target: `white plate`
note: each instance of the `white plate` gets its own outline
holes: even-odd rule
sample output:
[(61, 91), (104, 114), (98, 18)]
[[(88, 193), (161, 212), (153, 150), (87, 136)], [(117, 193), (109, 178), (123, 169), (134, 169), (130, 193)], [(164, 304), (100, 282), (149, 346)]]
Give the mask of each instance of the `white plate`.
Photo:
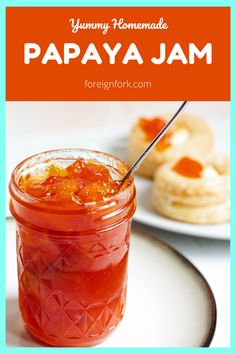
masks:
[[(141, 230), (137, 229), (132, 231), (132, 238), (130, 252), (128, 289), (126, 313), (120, 325), (112, 335), (103, 343), (100, 347), (196, 347), (209, 346), (215, 331), (216, 315), (216, 310), (214, 297), (207, 282), (199, 272), (187, 259), (159, 240), (151, 238), (148, 234), (143, 234)], [(25, 329), (19, 313), (17, 301), (17, 286), (15, 252), (15, 226), (12, 220), (7, 220), (7, 227), (7, 337), (7, 346), (14, 347), (37, 347), (42, 345), (33, 338)]]

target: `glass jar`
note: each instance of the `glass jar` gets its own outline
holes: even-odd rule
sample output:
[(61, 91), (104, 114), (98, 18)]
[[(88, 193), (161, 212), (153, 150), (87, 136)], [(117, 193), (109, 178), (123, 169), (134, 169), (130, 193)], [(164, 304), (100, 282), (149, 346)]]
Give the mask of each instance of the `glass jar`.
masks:
[(125, 308), (127, 280), (127, 265), (130, 239), (131, 219), (135, 210), (135, 190), (132, 176), (120, 191), (105, 202), (89, 203), (80, 207), (57, 205), (51, 203), (29, 195), (22, 190), (19, 185), (19, 178), (28, 174), (39, 174), (51, 163), (66, 167), (78, 159), (92, 160), (103, 164), (120, 177), (124, 175), (128, 168), (127, 164), (111, 155), (88, 150), (70, 149), (45, 152), (31, 157), (19, 164), (12, 173), (10, 188), (11, 199), (10, 204), (10, 209), (17, 225), (17, 249), (19, 292), (19, 304), (22, 317), (27, 328), (35, 337), (53, 346), (89, 346), (96, 345), (102, 341), (114, 330), (123, 317)]

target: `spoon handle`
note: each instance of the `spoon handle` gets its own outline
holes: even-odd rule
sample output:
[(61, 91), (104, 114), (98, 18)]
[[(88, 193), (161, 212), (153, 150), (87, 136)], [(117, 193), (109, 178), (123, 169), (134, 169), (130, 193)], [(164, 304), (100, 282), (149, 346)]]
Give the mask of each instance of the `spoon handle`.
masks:
[(141, 163), (145, 158), (153, 147), (157, 144), (166, 132), (171, 126), (174, 122), (175, 120), (186, 105), (188, 101), (184, 101), (174, 115), (163, 128), (157, 135), (150, 144), (147, 148), (140, 156), (136, 162), (132, 165), (126, 174), (121, 181), (121, 185), (122, 184), (134, 173)]

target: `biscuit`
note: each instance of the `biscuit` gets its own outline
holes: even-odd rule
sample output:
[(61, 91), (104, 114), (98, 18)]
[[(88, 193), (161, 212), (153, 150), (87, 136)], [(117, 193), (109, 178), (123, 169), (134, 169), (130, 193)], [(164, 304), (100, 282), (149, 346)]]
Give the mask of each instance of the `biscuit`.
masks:
[(229, 221), (230, 217), (230, 188), (229, 161), (227, 157), (215, 158), (215, 157), (205, 161), (200, 161), (202, 168), (202, 177), (196, 178), (189, 178), (173, 170), (177, 162), (166, 163), (156, 170), (154, 177), (153, 190), (153, 204), (156, 211), (163, 216), (173, 219), (190, 223), (202, 224), (221, 223)]

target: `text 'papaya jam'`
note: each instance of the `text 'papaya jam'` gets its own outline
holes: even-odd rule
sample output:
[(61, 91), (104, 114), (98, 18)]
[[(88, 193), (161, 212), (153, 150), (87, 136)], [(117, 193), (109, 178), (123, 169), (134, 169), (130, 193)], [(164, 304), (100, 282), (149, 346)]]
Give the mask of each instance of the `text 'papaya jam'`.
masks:
[(59, 150), (43, 153), (32, 157), (19, 164), (13, 172), (10, 184), (11, 201), (10, 208), (17, 224), (17, 247), (19, 290), (19, 306), (26, 327), (38, 339), (52, 346), (91, 346), (100, 343), (116, 328), (124, 315), (127, 283), (127, 266), (132, 216), (135, 210), (135, 190), (132, 176), (123, 187), (118, 182), (127, 171), (128, 167), (124, 162), (110, 155), (88, 150), (72, 149), (74, 150)]
[[(147, 141), (150, 142), (154, 139), (159, 132), (164, 128), (166, 124), (165, 120), (162, 119), (158, 117), (152, 119), (140, 118), (138, 123), (141, 128), (145, 134), (146, 138)], [(171, 143), (172, 131), (170, 130), (165, 133), (165, 134), (161, 139), (156, 146), (156, 149), (160, 151), (164, 150), (169, 147), (170, 147)]]
[(202, 176), (203, 168), (202, 164), (197, 161), (187, 157), (183, 157), (174, 165), (172, 169), (177, 173), (185, 177), (192, 178), (201, 178)]

